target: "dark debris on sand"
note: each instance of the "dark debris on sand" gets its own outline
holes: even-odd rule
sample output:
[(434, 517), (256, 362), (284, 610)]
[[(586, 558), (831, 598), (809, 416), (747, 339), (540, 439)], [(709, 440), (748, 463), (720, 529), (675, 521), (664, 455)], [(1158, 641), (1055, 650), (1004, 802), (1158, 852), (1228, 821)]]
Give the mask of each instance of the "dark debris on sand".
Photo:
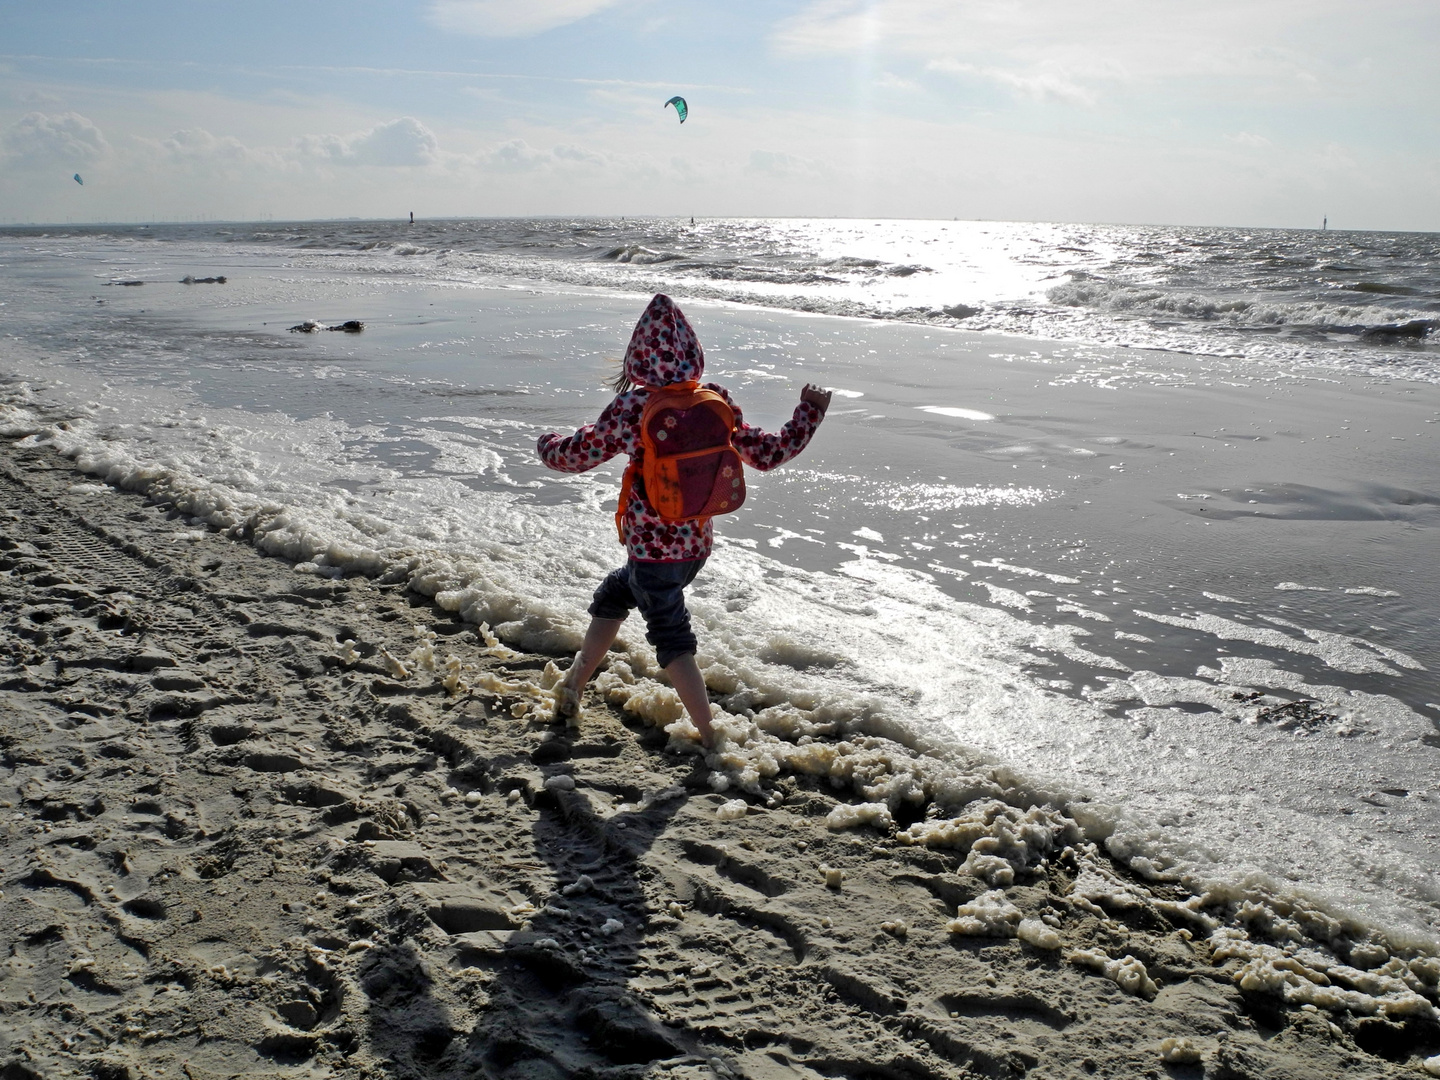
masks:
[(358, 333), (364, 330), (365, 324), (359, 320), (349, 320), (339, 324), (326, 325), (315, 320), (306, 320), (306, 321), (288, 328), (289, 332), (312, 333), (323, 330), (335, 332)]

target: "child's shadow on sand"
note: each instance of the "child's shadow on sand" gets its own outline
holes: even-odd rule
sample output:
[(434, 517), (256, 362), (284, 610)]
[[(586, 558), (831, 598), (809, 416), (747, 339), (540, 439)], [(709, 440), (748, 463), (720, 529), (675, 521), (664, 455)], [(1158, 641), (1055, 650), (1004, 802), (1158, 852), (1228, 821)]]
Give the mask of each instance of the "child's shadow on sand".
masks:
[[(545, 1076), (610, 1065), (633, 1065), (683, 1054), (680, 1033), (662, 1026), (628, 994), (628, 981), (639, 958), (650, 913), (643, 881), (654, 873), (641, 861), (689, 798), (690, 785), (703, 785), (704, 765), (698, 761), (685, 786), (675, 786), (640, 802), (638, 788), (620, 793), (637, 808), (602, 817), (583, 791), (545, 791), (534, 800), (539, 813), (532, 830), (535, 851), (549, 866), (557, 883), (574, 891), (560, 896), (534, 920), (532, 931), (512, 936), (502, 971), (506, 991), (524, 1013), (503, 1040), (495, 1040), (477, 1024), (469, 1049), (484, 1053), (488, 1067), (504, 1075)], [(546, 744), (544, 758), (567, 760), (576, 743), (569, 731)], [(645, 748), (655, 753), (664, 746), (662, 739), (649, 732)]]
[[(389, 950), (383, 969), (409, 971), (406, 999), (387, 1002), (385, 985), (371, 994), (370, 1031), (372, 1046), (406, 1074), (430, 1078), (453, 1075), (553, 1080), (573, 1074), (687, 1056), (694, 1041), (681, 1031), (661, 1025), (628, 991), (652, 914), (644, 883), (655, 874), (642, 860), (696, 788), (708, 790), (703, 763), (697, 760), (695, 769), (681, 784), (642, 800), (638, 787), (615, 792), (636, 808), (607, 816), (599, 814), (584, 790), (543, 789), (533, 794), (533, 854), (548, 866), (556, 891), (526, 929), (512, 932), (504, 949), (482, 962), (494, 975), (484, 988), (489, 1000), (476, 1008), (476, 1022), (469, 1032), (458, 1030), (449, 1009), (431, 995), (432, 978), (413, 949)], [(568, 731), (547, 742), (539, 756), (547, 766), (568, 762), (579, 741)], [(411, 1070), (397, 1060), (398, 1027), (406, 1032)], [(651, 732), (637, 733), (652, 754), (665, 744)]]

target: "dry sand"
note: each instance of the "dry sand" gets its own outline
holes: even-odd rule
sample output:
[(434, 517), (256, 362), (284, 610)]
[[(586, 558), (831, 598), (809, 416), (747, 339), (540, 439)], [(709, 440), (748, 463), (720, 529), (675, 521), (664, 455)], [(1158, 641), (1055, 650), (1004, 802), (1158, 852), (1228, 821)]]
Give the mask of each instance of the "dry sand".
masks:
[[(414, 594), (364, 578), (320, 579), (190, 523), (168, 507), (100, 487), (48, 452), (7, 443), (0, 451), (0, 924), (0, 1078), (293, 1076), (518, 1077), (681, 1075), (711, 1077), (1117, 1077), (1298, 1078), (1416, 1076), (1440, 1046), (1432, 983), (1406, 975), (1424, 998), (1406, 1014), (1317, 1008), (1284, 989), (1241, 990), (1243, 958), (1221, 959), (1212, 948), (1236, 906), (1179, 909), (1186, 895), (1143, 883), (1085, 843), (1058, 850), (998, 889), (962, 868), (967, 851), (900, 844), (893, 828), (828, 829), (826, 816), (851, 796), (816, 778), (783, 774), (765, 781), (763, 796), (714, 793), (702, 758), (592, 693), (579, 731), (556, 729), (535, 719), (548, 657), (510, 653)], [(420, 662), (396, 667), (433, 630), (435, 656), (459, 660), (465, 686)], [(957, 911), (999, 935), (953, 933)], [(1083, 875), (1110, 882), (1109, 894), (1076, 891)]]

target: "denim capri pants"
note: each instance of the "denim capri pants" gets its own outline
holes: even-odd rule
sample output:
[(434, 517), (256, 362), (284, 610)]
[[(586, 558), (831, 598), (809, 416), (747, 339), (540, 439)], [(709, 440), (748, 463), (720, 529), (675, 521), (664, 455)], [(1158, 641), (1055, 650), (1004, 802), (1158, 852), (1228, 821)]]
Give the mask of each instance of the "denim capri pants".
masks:
[(588, 613), (595, 618), (624, 620), (632, 609), (638, 608), (646, 623), (646, 639), (655, 649), (659, 666), (664, 669), (676, 658), (696, 652), (697, 640), (692, 631), (683, 591), (694, 579), (707, 560), (702, 559), (672, 562), (656, 562), (633, 560), (607, 575), (595, 592)]

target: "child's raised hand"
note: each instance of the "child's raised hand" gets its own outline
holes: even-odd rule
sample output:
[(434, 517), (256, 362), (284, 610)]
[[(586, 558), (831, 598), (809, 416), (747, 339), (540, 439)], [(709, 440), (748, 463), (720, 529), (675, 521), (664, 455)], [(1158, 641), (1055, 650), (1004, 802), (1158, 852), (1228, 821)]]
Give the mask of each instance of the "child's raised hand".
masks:
[(806, 384), (801, 393), (801, 400), (815, 406), (823, 418), (829, 406), (832, 396), (831, 391), (812, 384)]

